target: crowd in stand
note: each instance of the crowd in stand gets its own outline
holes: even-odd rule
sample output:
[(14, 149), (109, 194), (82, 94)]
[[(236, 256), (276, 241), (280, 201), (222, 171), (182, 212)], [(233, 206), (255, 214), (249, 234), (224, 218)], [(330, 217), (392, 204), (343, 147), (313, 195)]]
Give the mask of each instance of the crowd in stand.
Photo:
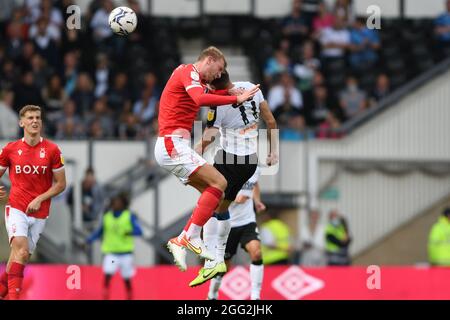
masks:
[[(125, 3), (138, 14), (138, 29), (126, 38), (113, 35), (108, 23), (108, 15), (115, 5), (112, 0), (91, 0), (87, 13), (81, 18), (81, 29), (70, 30), (66, 25), (66, 8), (74, 2), (70, 0), (26, 0), (18, 7), (16, 0), (0, 0), (2, 10), (0, 14), (0, 139), (17, 137), (17, 110), (25, 104), (36, 104), (44, 107), (46, 135), (59, 139), (144, 139), (156, 134), (158, 105), (161, 89), (173, 70), (180, 62), (176, 40), (178, 35), (166, 25), (157, 24), (158, 19), (142, 14), (137, 0), (129, 0)], [(276, 22), (266, 40), (270, 45), (270, 53), (255, 43), (262, 43), (263, 33), (251, 46), (264, 57), (257, 70), (261, 77), (264, 93), (280, 126), (282, 139), (299, 140), (310, 138), (340, 138), (342, 123), (359, 115), (385, 97), (395, 88), (393, 72), (386, 72), (379, 30), (367, 28), (365, 18), (356, 18), (351, 0), (335, 0), (332, 6), (321, 0), (293, 0), (291, 14)], [(449, 49), (450, 1), (446, 1), (448, 10), (436, 19), (434, 32), (439, 48), (445, 50)]]
[[(157, 128), (155, 118), (157, 112), (160, 93), (157, 73), (158, 69), (151, 66), (157, 64), (156, 59), (148, 54), (152, 49), (152, 43), (143, 37), (143, 32), (149, 30), (147, 23), (149, 18), (141, 15), (137, 0), (131, 0), (126, 4), (138, 12), (139, 26), (135, 33), (126, 38), (114, 36), (108, 24), (108, 14), (114, 7), (112, 0), (92, 1), (87, 15), (82, 17), (82, 28), (71, 30), (66, 27), (66, 8), (72, 1), (26, 0), (18, 7), (15, 0), (3, 0), (0, 27), (1, 40), (0, 45), (0, 138), (12, 138), (17, 136), (17, 112), (24, 104), (35, 104), (43, 107), (45, 118), (45, 130), (47, 135), (59, 139), (83, 139), (87, 138), (102, 139), (114, 138), (127, 139), (139, 139), (151, 136)], [(129, 60), (132, 50), (143, 53), (137, 58)], [(147, 66), (141, 67), (138, 59), (147, 59)]]
[[(365, 19), (356, 18), (353, 13), (351, 2), (346, 0), (336, 0), (333, 8), (328, 8), (326, 2), (293, 0), (291, 14), (279, 22), (281, 37), (275, 47), (273, 55), (266, 60), (263, 73), (265, 87), (268, 92), (268, 101), (282, 130), (281, 135), (283, 139), (301, 140), (307, 138), (337, 138), (342, 135), (338, 130), (342, 122), (351, 118), (368, 109), (390, 92), (389, 77), (383, 72), (378, 72), (375, 86), (370, 88), (361, 88), (358, 82), (359, 76), (377, 64), (380, 41), (377, 30), (367, 28)], [(315, 129), (311, 132), (306, 128)]]

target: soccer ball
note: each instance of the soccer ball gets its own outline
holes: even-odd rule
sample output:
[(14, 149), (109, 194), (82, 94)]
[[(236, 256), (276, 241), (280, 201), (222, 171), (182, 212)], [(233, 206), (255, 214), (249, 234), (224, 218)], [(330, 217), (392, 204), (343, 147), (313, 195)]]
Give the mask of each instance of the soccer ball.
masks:
[(137, 16), (133, 10), (124, 6), (114, 8), (111, 12), (108, 19), (109, 25), (114, 33), (122, 36), (126, 36), (134, 31), (137, 25)]

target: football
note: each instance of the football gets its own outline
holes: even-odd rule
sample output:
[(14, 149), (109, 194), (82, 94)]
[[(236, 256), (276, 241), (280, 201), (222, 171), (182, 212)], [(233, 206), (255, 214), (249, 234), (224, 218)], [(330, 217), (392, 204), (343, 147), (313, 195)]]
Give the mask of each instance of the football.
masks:
[(118, 35), (125, 36), (131, 33), (136, 29), (137, 23), (137, 16), (133, 10), (124, 6), (114, 8), (109, 15), (109, 25), (114, 33)]

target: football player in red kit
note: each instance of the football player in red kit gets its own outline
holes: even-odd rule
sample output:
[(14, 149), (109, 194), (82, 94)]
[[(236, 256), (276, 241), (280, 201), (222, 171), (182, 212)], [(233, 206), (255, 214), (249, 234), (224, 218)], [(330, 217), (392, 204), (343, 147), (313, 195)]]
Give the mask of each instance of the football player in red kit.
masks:
[(182, 183), (190, 185), (197, 189), (201, 194), (193, 213), (180, 235), (170, 240), (167, 246), (180, 270), (185, 271), (187, 267), (185, 259), (186, 253), (185, 249), (189, 249), (200, 257), (214, 261), (214, 255), (208, 252), (200, 236), (203, 225), (209, 220), (222, 198), (227, 182), (221, 173), (208, 163), (190, 147), (190, 134), (200, 106), (219, 106), (229, 104), (239, 104), (253, 97), (259, 91), (259, 84), (245, 91), (230, 91), (225, 90), (208, 93), (207, 84), (220, 77), (226, 66), (226, 61), (222, 52), (214, 47), (209, 47), (202, 52), (195, 63), (181, 65), (174, 70), (163, 91), (160, 101), (158, 121), (159, 127), (159, 135), (155, 147), (155, 157), (159, 165), (179, 178)]
[[(51, 198), (59, 194), (65, 189), (66, 183), (64, 164), (64, 159), (57, 145), (41, 137), (42, 124), (41, 111), (40, 107), (32, 105), (27, 105), (20, 110), (19, 115), (20, 119), (19, 124), (24, 130), (24, 135), (22, 139), (10, 143), (0, 150), (0, 178), (9, 168), (9, 175), (11, 182), (11, 188), (8, 201), (5, 207), (5, 222), (11, 249), (10, 255), (5, 272), (0, 277), (0, 299), (7, 295), (10, 300), (19, 299), (22, 284), (24, 268), (30, 256), (34, 250), (49, 214)], [(5, 188), (0, 185), (0, 202), (8, 197)]]

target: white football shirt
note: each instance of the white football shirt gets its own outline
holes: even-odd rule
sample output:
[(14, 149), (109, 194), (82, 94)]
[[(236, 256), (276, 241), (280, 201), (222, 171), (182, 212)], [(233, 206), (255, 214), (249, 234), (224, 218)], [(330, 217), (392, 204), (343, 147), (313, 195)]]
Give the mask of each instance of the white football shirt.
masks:
[[(220, 147), (228, 153), (240, 156), (250, 155), (258, 152), (257, 151), (258, 125), (260, 113), (259, 104), (265, 100), (261, 91), (258, 91), (251, 101), (247, 101), (240, 105), (228, 105), (210, 108), (207, 119), (208, 119), (207, 126), (219, 128), (220, 134)], [(233, 82), (235, 88), (242, 88), (246, 90), (250, 89), (255, 85), (249, 82)]]

